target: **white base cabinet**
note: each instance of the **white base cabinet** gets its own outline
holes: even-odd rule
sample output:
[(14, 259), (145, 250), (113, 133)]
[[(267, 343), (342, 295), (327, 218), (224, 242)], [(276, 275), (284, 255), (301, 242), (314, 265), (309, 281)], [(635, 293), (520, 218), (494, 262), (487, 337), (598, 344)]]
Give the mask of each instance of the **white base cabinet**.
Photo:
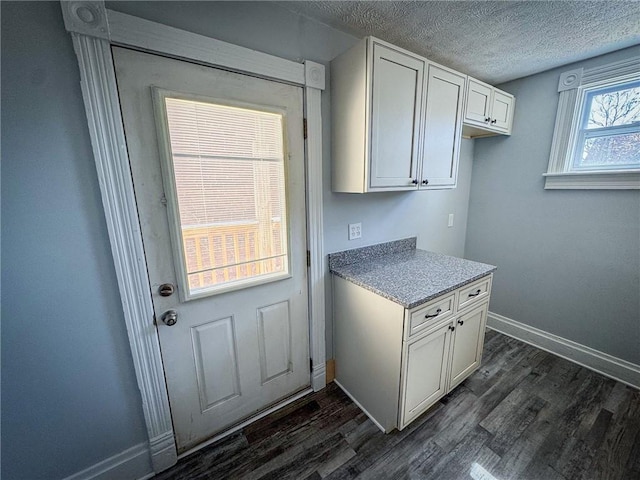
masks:
[(333, 276), (334, 298), (334, 334), (337, 383), (383, 431), (388, 432), (396, 428), (401, 430), (459, 384), (480, 366), (490, 294), (492, 274), (410, 310), (337, 276)]

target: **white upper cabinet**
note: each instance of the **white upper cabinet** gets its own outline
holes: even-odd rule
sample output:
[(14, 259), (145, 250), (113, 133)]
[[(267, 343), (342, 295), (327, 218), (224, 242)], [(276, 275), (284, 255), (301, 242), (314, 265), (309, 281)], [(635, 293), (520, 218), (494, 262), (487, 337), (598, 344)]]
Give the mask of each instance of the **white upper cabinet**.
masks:
[(332, 188), (333, 192), (362, 193), (370, 192), (456, 188), (460, 143), (462, 135), (471, 137), (510, 133), (513, 111), (514, 97), (464, 75), (373, 37), (367, 37), (333, 60), (331, 64), (332, 158)]
[(515, 103), (514, 96), (473, 78), (468, 77), (463, 135), (470, 137), (479, 137), (499, 134), (510, 135), (512, 125)]
[(425, 115), (425, 123), (423, 135), (422, 166), (420, 176), (420, 189), (452, 188), (456, 186), (461, 135), (463, 103), (466, 77), (452, 70), (433, 64), (428, 64)]
[(334, 60), (331, 65), (332, 101), (332, 182), (334, 191), (357, 193), (392, 190), (412, 190), (417, 189), (425, 64), (424, 59), (369, 36)]

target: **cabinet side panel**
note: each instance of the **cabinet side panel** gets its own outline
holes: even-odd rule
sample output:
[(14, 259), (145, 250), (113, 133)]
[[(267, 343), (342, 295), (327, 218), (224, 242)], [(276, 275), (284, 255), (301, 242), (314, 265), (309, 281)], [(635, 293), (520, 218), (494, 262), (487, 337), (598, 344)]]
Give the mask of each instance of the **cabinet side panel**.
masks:
[(401, 306), (341, 278), (333, 276), (334, 312), (334, 342), (336, 366), (336, 379), (387, 432), (397, 427), (403, 322), (404, 310)]
[(364, 193), (366, 154), (365, 150), (366, 140), (365, 136), (366, 120), (367, 73), (366, 64), (366, 41), (363, 40), (349, 50), (332, 61), (331, 66), (332, 164), (332, 190), (336, 192)]

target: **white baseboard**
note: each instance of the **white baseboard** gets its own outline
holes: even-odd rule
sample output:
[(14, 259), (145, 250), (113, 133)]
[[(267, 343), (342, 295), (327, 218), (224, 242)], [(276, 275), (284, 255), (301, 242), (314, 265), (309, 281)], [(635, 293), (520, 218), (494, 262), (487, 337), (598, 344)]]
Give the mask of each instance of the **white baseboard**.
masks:
[(628, 385), (640, 389), (640, 366), (572, 341), (524, 324), (490, 311), (487, 318), (487, 327), (561, 357)]
[(145, 480), (154, 476), (150, 459), (150, 451), (146, 442), (139, 444), (68, 477), (63, 480), (121, 480), (125, 479), (136, 480)]

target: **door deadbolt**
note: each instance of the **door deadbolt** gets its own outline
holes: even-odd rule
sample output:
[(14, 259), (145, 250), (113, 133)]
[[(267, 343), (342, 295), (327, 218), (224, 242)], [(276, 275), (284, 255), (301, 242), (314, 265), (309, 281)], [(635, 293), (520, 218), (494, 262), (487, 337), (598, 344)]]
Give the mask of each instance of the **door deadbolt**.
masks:
[(174, 310), (168, 310), (168, 311), (164, 313), (162, 317), (162, 321), (168, 326), (172, 326), (176, 324), (177, 320), (177, 312)]
[(159, 290), (160, 297), (161, 296), (166, 297), (170, 296), (174, 293), (175, 289), (174, 285), (173, 285), (169, 283), (167, 283), (160, 285)]

